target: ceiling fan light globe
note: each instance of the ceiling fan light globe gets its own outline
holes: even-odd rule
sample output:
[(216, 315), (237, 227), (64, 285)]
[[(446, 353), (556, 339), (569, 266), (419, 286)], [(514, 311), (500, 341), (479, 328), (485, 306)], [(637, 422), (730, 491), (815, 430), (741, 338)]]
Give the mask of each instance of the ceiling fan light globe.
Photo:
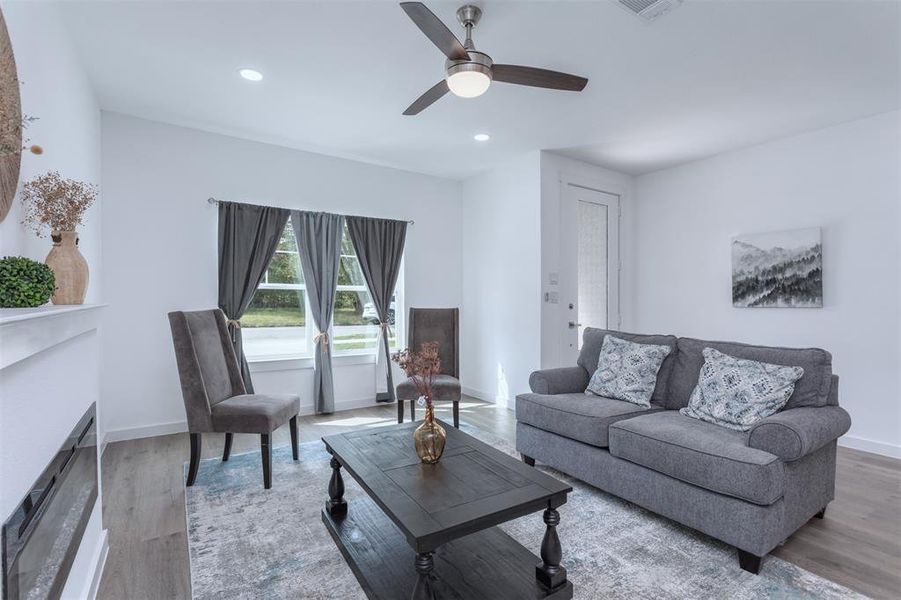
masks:
[(485, 73), (478, 71), (462, 71), (448, 75), (447, 80), (448, 86), (451, 92), (459, 97), (466, 98), (475, 98), (485, 93), (488, 89), (492, 79)]

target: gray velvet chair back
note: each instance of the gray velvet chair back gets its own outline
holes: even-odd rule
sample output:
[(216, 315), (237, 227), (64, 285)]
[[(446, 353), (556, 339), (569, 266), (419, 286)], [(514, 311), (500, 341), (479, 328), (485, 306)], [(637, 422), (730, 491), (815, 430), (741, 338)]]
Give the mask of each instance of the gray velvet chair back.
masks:
[(246, 393), (237, 360), (222, 311), (218, 309), (189, 312), (179, 311), (168, 313), (189, 428), (191, 432), (212, 432), (211, 407), (228, 398)]
[(418, 349), (423, 342), (438, 342), (442, 373), (459, 379), (459, 308), (410, 308), (409, 315), (409, 324), (408, 347), (412, 349)]

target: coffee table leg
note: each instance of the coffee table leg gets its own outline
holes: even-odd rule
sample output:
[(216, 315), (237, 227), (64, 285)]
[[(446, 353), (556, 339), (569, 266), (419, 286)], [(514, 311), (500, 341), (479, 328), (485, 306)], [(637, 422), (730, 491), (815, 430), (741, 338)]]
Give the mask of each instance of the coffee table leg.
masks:
[(412, 600), (435, 600), (435, 596), (431, 581), (431, 573), (434, 567), (433, 555), (431, 552), (417, 554), (415, 561), (415, 568), (418, 574), (418, 578), (413, 590), (412, 596)]
[(540, 551), (542, 561), (541, 565), (536, 566), (536, 578), (541, 584), (550, 589), (554, 589), (566, 583), (566, 569), (560, 565), (562, 558), (562, 550), (556, 527), (559, 523), (560, 519), (558, 511), (549, 505), (548, 509), (544, 511), (543, 516), (546, 528)]
[(341, 464), (336, 458), (332, 457), (330, 461), (332, 472), (328, 487), (329, 499), (326, 503), (326, 509), (334, 517), (343, 516), (347, 515), (347, 504), (343, 497), (345, 489), (343, 479), (341, 473)]

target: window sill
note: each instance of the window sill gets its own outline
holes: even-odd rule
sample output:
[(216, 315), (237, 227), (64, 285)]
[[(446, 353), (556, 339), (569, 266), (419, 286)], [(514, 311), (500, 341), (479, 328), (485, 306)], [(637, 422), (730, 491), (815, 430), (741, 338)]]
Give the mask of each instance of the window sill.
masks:
[[(248, 362), (251, 373), (295, 370), (314, 369), (314, 359), (309, 356), (280, 356), (282, 357), (261, 358), (249, 359)], [(375, 364), (376, 360), (375, 353), (342, 354), (332, 357), (332, 363), (334, 367)]]

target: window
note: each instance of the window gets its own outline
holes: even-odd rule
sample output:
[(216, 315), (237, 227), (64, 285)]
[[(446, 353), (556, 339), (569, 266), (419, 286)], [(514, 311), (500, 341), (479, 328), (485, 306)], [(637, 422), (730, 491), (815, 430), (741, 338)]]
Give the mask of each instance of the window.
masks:
[[(312, 357), (313, 337), (318, 333), (312, 318), (308, 319), (309, 305), (293, 229), (289, 220), (265, 275), (250, 305), (241, 320), (245, 354), (249, 361)], [(333, 356), (351, 354), (373, 354), (376, 350), (378, 319), (353, 246), (345, 225), (343, 234), (338, 282), (333, 317), (331, 342)], [(391, 347), (395, 348), (402, 312), (396, 309), (402, 305), (401, 299), (403, 268), (389, 310), (390, 335), (389, 340)]]

